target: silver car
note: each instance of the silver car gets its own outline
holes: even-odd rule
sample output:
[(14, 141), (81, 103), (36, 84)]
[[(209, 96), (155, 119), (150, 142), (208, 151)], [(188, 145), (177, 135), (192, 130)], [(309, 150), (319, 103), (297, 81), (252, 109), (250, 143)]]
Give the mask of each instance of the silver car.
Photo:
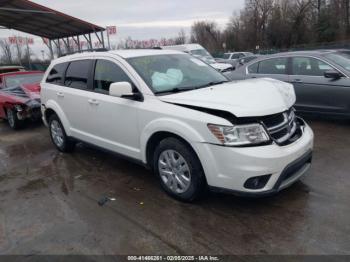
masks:
[(350, 118), (350, 50), (319, 50), (315, 51), (304, 51), (280, 53), (268, 56), (264, 56), (244, 65), (227, 76), (232, 80), (240, 80), (244, 79), (268, 77), (291, 83), (294, 85), (297, 98), (296, 109), (300, 112), (335, 116), (345, 118)]

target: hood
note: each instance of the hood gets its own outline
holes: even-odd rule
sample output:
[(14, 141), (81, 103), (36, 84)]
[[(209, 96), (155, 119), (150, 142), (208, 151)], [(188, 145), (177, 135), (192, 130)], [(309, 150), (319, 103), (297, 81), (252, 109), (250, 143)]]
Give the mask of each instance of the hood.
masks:
[(37, 84), (29, 84), (31, 85), (25, 84), (27, 85), (23, 85), (20, 87), (14, 87), (2, 89), (0, 91), (0, 103), (21, 104), (25, 104), (30, 107), (36, 107), (40, 106), (40, 86)]
[(23, 84), (22, 87), (23, 90), (30, 99), (40, 99), (40, 94), (41, 88), (39, 83), (34, 83), (36, 84)]
[(200, 107), (204, 108), (220, 110), (229, 112), (238, 117), (244, 117), (265, 116), (283, 112), (287, 110), (293, 106), (296, 100), (294, 89), (292, 85), (277, 80), (265, 78), (266, 79), (256, 79), (232, 82), (201, 89), (174, 94), (159, 97), (162, 101), (176, 104)]

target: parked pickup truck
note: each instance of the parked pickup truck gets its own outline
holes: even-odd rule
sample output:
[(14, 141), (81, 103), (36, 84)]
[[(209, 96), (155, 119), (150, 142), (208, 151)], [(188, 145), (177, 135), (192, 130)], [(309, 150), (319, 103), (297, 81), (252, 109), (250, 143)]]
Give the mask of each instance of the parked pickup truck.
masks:
[(171, 50), (122, 50), (118, 51), (86, 53), (63, 57), (53, 61), (47, 71), (41, 84), (41, 95), (43, 120), (49, 128), (53, 144), (62, 152), (72, 152), (77, 141), (83, 141), (134, 160), (150, 168), (158, 176), (162, 188), (173, 197), (185, 201), (195, 200), (208, 189), (245, 195), (261, 196), (277, 192), (291, 185), (305, 174), (311, 165), (313, 142), (313, 133), (309, 126), (294, 113), (295, 94), (292, 85), (271, 79), (254, 79), (241, 82), (229, 82), (226, 77), (206, 63), (188, 54)]

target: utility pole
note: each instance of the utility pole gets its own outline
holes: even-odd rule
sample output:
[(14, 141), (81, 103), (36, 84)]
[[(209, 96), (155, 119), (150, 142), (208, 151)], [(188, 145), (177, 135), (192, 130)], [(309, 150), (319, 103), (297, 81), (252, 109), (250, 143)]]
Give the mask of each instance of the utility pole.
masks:
[(108, 45), (109, 51), (111, 49), (110, 40), (109, 31), (107, 27), (107, 35)]

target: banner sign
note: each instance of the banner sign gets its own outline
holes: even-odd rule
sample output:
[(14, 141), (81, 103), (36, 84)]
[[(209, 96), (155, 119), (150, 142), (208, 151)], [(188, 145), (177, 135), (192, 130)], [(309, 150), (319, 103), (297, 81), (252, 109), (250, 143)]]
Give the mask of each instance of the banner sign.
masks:
[(116, 26), (109, 26), (105, 29), (107, 29), (107, 34), (110, 35), (116, 35), (117, 34), (117, 30)]
[(29, 45), (33, 45), (34, 43), (34, 39), (29, 37), (23, 37), (11, 36), (13, 37), (9, 37), (9, 43), (12, 44), (27, 45), (27, 44)]

